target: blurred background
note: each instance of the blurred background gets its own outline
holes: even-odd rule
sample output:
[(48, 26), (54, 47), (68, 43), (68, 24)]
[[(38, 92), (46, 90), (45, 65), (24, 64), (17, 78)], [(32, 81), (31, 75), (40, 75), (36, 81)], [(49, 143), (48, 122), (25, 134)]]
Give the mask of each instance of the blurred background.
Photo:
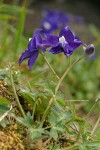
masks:
[[(33, 28), (35, 26), (39, 26), (41, 22), (42, 12), (45, 7), (48, 7), (50, 9), (60, 10), (65, 12), (68, 13), (79, 16), (84, 18), (87, 23), (93, 23), (99, 27), (100, 26), (99, 15), (100, 11), (99, 6), (99, 1), (97, 0), (91, 2), (91, 0), (80, 0), (82, 1), (76, 0), (40, 0), (22, 0), (4, 0), (4, 3), (7, 4), (14, 5), (18, 5), (20, 6), (25, 5), (30, 11), (31, 9), (31, 14), (27, 16), (26, 17), (25, 29), (27, 30), (31, 30), (32, 29), (27, 26), (29, 25)], [(36, 20), (32, 21), (34, 17), (35, 19)]]
[[(68, 24), (71, 28), (84, 42), (88, 44), (93, 43), (95, 46), (95, 52), (96, 54), (94, 58), (87, 57), (72, 69), (72, 70), (65, 79), (62, 86), (60, 90), (64, 93), (65, 99), (89, 100), (88, 104), (87, 106), (87, 102), (84, 102), (79, 105), (84, 111), (88, 111), (91, 107), (97, 98), (100, 98), (100, 40), (100, 16), (99, 1), (97, 0), (93, 1), (89, 0), (80, 0), (82, 1), (74, 0), (0, 0), (0, 63), (0, 67), (5, 68), (9, 62), (15, 62), (16, 68), (21, 70), (22, 76), (25, 76), (34, 82), (34, 81), (41, 82), (47, 79), (50, 80), (54, 80), (54, 76), (52, 74), (49, 70), (47, 66), (43, 61), (41, 55), (30, 73), (27, 65), (27, 61), (23, 62), (19, 68), (18, 64), (18, 60), (22, 52), (27, 48), (28, 40), (32, 35), (35, 29), (40, 27), (43, 17), (44, 13), (44, 9), (47, 8), (50, 10), (62, 11), (63, 12), (70, 17), (75, 18), (68, 22)], [(60, 77), (66, 68), (67, 61), (66, 57), (61, 54), (56, 56), (52, 55), (46, 54), (48, 59), (57, 73), (58, 73)], [(81, 53), (82, 48), (78, 48), (80, 49), (72, 56), (72, 60), (78, 57)], [(99, 106), (98, 105), (94, 112), (94, 114), (98, 112)]]

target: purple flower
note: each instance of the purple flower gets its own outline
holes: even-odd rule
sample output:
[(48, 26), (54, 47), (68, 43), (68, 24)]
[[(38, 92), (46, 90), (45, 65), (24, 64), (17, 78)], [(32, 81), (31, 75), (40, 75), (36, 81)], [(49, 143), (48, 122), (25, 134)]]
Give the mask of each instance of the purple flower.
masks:
[(84, 43), (76, 37), (75, 36), (74, 34), (68, 26), (66, 27), (60, 31), (60, 32), (59, 36), (50, 35), (46, 35), (47, 37), (47, 41), (46, 41), (48, 45), (52, 47), (49, 51), (49, 52), (53, 54), (57, 54), (63, 52), (67, 57), (71, 55), (73, 52), (75, 50), (82, 44)]
[(27, 50), (24, 51), (19, 59), (19, 65), (26, 59), (28, 59), (28, 65), (31, 71), (33, 65), (34, 65), (37, 58), (39, 54), (39, 49), (42, 49), (43, 53), (46, 49), (47, 45), (46, 46), (43, 40), (42, 40), (40, 32), (41, 32), (41, 29), (36, 29), (33, 35), (33, 36), (29, 41), (28, 47)]
[(42, 23), (41, 28), (42, 28), (44, 33), (51, 33), (57, 29), (60, 29), (64, 27), (69, 20), (69, 19), (63, 12), (59, 12), (46, 9), (45, 10), (45, 14), (46, 14), (43, 20), (42, 19)]

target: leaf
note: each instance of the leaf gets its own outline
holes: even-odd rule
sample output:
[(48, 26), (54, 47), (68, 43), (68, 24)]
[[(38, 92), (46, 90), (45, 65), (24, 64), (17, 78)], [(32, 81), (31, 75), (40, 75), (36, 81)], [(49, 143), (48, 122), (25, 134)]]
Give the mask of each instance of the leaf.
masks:
[(58, 115), (55, 115), (52, 111), (48, 117), (48, 120), (51, 125), (55, 126), (55, 124), (56, 124), (58, 119), (57, 116)]
[(51, 149), (54, 150), (60, 150), (60, 144), (55, 144), (53, 148)]
[(1, 115), (10, 109), (10, 105), (6, 104), (1, 104), (0, 107), (0, 113)]
[(0, 69), (0, 76), (6, 76), (8, 72), (9, 69)]
[(55, 140), (57, 140), (58, 136), (58, 134), (57, 129), (56, 131), (53, 127), (50, 131), (50, 136)]
[(60, 127), (59, 123), (56, 127), (54, 127), (52, 128), (58, 131), (63, 132), (65, 131), (65, 130), (63, 126)]
[(0, 98), (0, 105), (5, 104), (10, 104), (10, 102), (5, 98)]
[(32, 128), (34, 124), (33, 118), (30, 113), (31, 112), (28, 112), (25, 119), (21, 117), (15, 117), (18, 122), (23, 125), (29, 128)]
[(15, 5), (11, 5), (3, 4), (1, 8), (0, 6), (0, 12), (6, 13), (10, 12), (8, 13), (14, 15), (19, 13), (21, 11), (21, 7), (19, 7)]
[(87, 142), (83, 144), (79, 144), (79, 150), (99, 150), (100, 146), (100, 141), (96, 141), (90, 142), (87, 141)]
[(99, 148), (100, 148), (100, 141), (92, 141), (94, 142), (90, 142), (86, 145), (90, 147), (95, 146)]
[(0, 20), (8, 20), (9, 19), (16, 20), (16, 17), (9, 14), (0, 14)]
[(32, 125), (33, 126), (34, 121), (33, 120), (33, 116), (29, 113), (31, 112), (27, 112), (26, 118), (28, 123)]
[(23, 125), (28, 127), (28, 124), (26, 123), (24, 118), (20, 117), (16, 117), (16, 119), (18, 122), (19, 123)]
[(47, 80), (45, 82), (43, 81), (39, 83), (38, 82), (34, 82), (34, 80), (31, 80), (30, 83), (32, 86), (39, 88), (41, 92), (45, 94), (46, 93), (50, 95), (51, 97), (54, 93), (53, 94), (54, 88), (55, 87), (54, 82)]
[(57, 101), (60, 105), (64, 107), (65, 105), (65, 101), (61, 99), (57, 99)]
[[(9, 125), (9, 121), (8, 121), (6, 117), (5, 119), (6, 116), (6, 114), (7, 116), (11, 109), (11, 106), (7, 104), (0, 104), (0, 117), (1, 121), (0, 119), (0, 125), (5, 128), (8, 123)], [(9, 113), (9, 115), (10, 115), (10, 114)]]
[(65, 125), (65, 129), (70, 136), (75, 136), (77, 134), (73, 131), (70, 131)]
[(84, 118), (78, 117), (79, 116), (75, 116), (75, 121), (79, 122), (83, 122), (84, 123), (85, 122)]
[(7, 116), (12, 109), (12, 104), (10, 108), (10, 109), (5, 112), (0, 118), (0, 122)]
[(37, 125), (34, 125), (34, 129), (33, 127), (28, 129), (30, 130), (29, 131), (31, 139), (35, 141), (38, 140), (42, 139), (44, 137), (43, 133), (44, 135), (44, 128), (42, 128), (42, 124), (38, 122), (37, 121)]
[(9, 124), (9, 120), (8, 122), (7, 118), (3, 119), (0, 123), (0, 125), (4, 128)]
[(36, 128), (31, 128), (30, 131), (35, 134), (44, 133), (44, 129), (42, 128), (38, 128), (40, 127)]
[(32, 93), (26, 88), (22, 88), (21, 86), (19, 93), (24, 99), (25, 97), (25, 101), (26, 100), (33, 106), (34, 105), (35, 97), (36, 93)]
[(14, 48), (14, 52), (16, 53), (18, 51), (19, 45), (20, 44), (23, 31), (24, 27), (25, 19), (26, 12), (24, 7), (22, 7), (20, 11), (18, 23), (17, 27), (17, 31), (15, 35)]

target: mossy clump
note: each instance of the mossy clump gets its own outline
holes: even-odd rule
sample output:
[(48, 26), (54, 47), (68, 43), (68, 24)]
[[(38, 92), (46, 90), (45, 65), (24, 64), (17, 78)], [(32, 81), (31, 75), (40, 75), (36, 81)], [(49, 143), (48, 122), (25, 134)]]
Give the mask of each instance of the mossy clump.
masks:
[(0, 150), (25, 150), (23, 143), (21, 139), (21, 138), (20, 134), (19, 134), (14, 131), (11, 131), (3, 130), (1, 131), (0, 132)]

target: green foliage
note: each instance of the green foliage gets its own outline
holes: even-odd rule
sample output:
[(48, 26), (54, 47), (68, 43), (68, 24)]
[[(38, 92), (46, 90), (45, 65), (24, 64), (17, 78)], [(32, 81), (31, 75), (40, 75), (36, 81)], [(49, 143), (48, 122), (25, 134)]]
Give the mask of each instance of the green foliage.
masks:
[[(7, 111), (9, 111), (10, 108), (10, 105), (8, 104), (8, 101), (4, 99), (2, 99), (2, 98), (0, 99), (0, 126), (5, 127), (10, 123), (7, 118), (4, 117), (3, 119), (2, 116), (5, 115), (5, 113), (7, 113)], [(4, 100), (4, 101), (3, 101)], [(2, 119), (1, 118), (2, 118)]]
[(5, 98), (0, 98), (0, 105), (5, 104), (9, 104), (9, 101)]
[(35, 124), (33, 120), (33, 115), (32, 117), (29, 111), (26, 116), (26, 119), (24, 119), (20, 117), (16, 117), (16, 120), (20, 123), (28, 128), (28, 131), (30, 135), (31, 139), (35, 140), (33, 141), (41, 139), (42, 137), (43, 132), (44, 134), (44, 129), (43, 129), (41, 124)]
[(0, 54), (0, 58), (4, 57), (9, 50), (13, 55), (13, 57), (17, 55), (18, 52), (22, 45), (23, 47), (24, 43), (25, 45), (26, 39), (23, 35), (25, 20), (26, 13), (27, 11), (25, 7), (24, 6), (22, 7), (15, 5), (13, 5), (1, 4), (0, 9), (0, 30), (2, 34), (0, 36), (0, 40), (2, 41), (2, 45), (0, 45), (1, 48), (2, 46), (2, 52)]
[[(64, 98), (62, 94), (57, 94), (54, 98), (54, 102), (51, 106), (47, 114), (46, 115), (45, 122), (42, 122), (42, 116), (46, 109), (49, 103), (50, 99), (54, 94), (54, 87), (57, 85), (52, 82), (49, 83), (47, 82), (36, 83), (32, 81), (29, 82), (31, 83), (26, 85), (28, 86), (22, 86), (21, 82), (20, 81), (20, 75), (17, 79), (17, 83), (15, 78), (14, 77), (15, 88), (16, 86), (18, 91), (17, 94), (22, 97), (23, 97), (26, 105), (28, 104), (29, 105), (31, 109), (26, 111), (26, 118), (21, 117), (14, 115), (12, 115), (17, 121), (20, 125), (21, 124), (27, 128), (27, 137), (32, 139), (33, 143), (38, 141), (39, 140), (44, 140), (48, 138), (54, 139), (53, 140), (52, 146), (48, 145), (49, 149), (52, 147), (52, 149), (55, 149), (61, 146), (58, 144), (54, 144), (54, 141), (60, 141), (61, 138), (66, 135), (75, 138), (76, 140), (80, 139), (81, 142), (77, 143), (77, 146), (80, 150), (85, 149), (97, 149), (98, 146), (99, 148), (99, 143), (96, 139), (92, 142), (90, 139), (92, 138), (91, 134), (91, 130), (92, 128), (90, 123), (84, 118), (77, 115), (75, 111), (75, 106), (69, 107), (65, 101), (64, 102)], [(1, 79), (6, 79), (6, 74), (4, 70), (1, 70), (1, 75), (3, 78)], [(17, 72), (14, 68), (12, 73)], [(5, 124), (7, 124), (6, 119), (4, 119)], [(68, 138), (68, 143), (72, 142)], [(32, 87), (34, 84), (34, 90)], [(75, 144), (75, 141), (73, 141), (73, 144)], [(2, 102), (3, 98), (2, 100), (1, 98), (1, 104)], [(5, 111), (4, 107), (0, 106), (4, 109)]]
[[(85, 61), (81, 61), (81, 62), (75, 65), (64, 80), (57, 94), (55, 96), (55, 89), (57, 85), (57, 81), (55, 77), (49, 71), (47, 66), (40, 55), (35, 67), (33, 67), (33, 71), (29, 72), (29, 71), (24, 64), (21, 69), (22, 69), (21, 76), (19, 70), (16, 66), (12, 68), (13, 83), (20, 103), (25, 113), (25, 119), (20, 112), (13, 92), (13, 88), (11, 82), (10, 70), (9, 66), (5, 67), (5, 64), (13, 60), (17, 65), (18, 60), (19, 50), (26, 49), (29, 37), (23, 34), (25, 22), (25, 18), (28, 11), (23, 5), (23, 7), (15, 5), (8, 5), (1, 3), (0, 8), (0, 42), (1, 40), (0, 49), (1, 49), (0, 54), (1, 63), (0, 66), (5, 69), (0, 69), (0, 81), (4, 82), (4, 86), (7, 86), (8, 88), (5, 92), (14, 97), (14, 101), (10, 101), (1, 93), (5, 91), (1, 89), (0, 85), (0, 118), (9, 110), (11, 105), (13, 105), (15, 111), (15, 106), (18, 110), (18, 114), (14, 111), (9, 112), (6, 117), (4, 117), (0, 123), (1, 127), (7, 127), (7, 125), (11, 125), (11, 121), (9, 121), (9, 117), (13, 118), (17, 121), (18, 127), (20, 124), (26, 128), (22, 130), (26, 136), (31, 142), (31, 144), (35, 144), (41, 140), (44, 142), (49, 139), (46, 146), (50, 150), (56, 150), (61, 149), (61, 139), (64, 138), (66, 144), (68, 149), (91, 150), (96, 150), (100, 148), (100, 136), (99, 134), (100, 130), (98, 125), (97, 127), (95, 123), (97, 120), (98, 115), (100, 108), (100, 104), (99, 100), (100, 94), (100, 67), (99, 63), (100, 59), (99, 52), (100, 43), (99, 34), (99, 29), (94, 25), (89, 25), (87, 30), (89, 30), (91, 34), (90, 37), (93, 36), (94, 43), (96, 48), (96, 56), (95, 60), (85, 57)], [(49, 60), (57, 74), (61, 77), (68, 64), (65, 56), (61, 55), (54, 56), (50, 54), (46, 54), (46, 56)], [(80, 50), (71, 58), (71, 62), (75, 61), (80, 54)], [(92, 120), (93, 124), (88, 120), (90, 119)], [(62, 147), (66, 147), (63, 142)], [(50, 105), (50, 101), (52, 102)], [(94, 119), (93, 114), (95, 117)]]

